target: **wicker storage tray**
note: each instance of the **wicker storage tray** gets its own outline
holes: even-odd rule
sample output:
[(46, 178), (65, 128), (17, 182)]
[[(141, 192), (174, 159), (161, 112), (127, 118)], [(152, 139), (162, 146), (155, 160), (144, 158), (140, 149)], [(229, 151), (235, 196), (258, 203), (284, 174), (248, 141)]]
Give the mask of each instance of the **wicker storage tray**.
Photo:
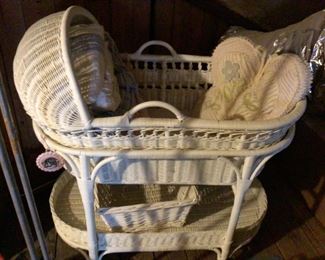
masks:
[(152, 230), (169, 227), (180, 227), (184, 225), (187, 216), (192, 206), (197, 203), (198, 199), (197, 191), (195, 186), (161, 185), (115, 185), (97, 184), (95, 190), (95, 203), (98, 213), (111, 231), (136, 232), (147, 230)]
[[(198, 186), (198, 192), (201, 200), (192, 208), (186, 220), (186, 224), (181, 227), (173, 227), (161, 228), (155, 232), (148, 231), (133, 233), (128, 233), (117, 231), (111, 231), (98, 214), (95, 215), (96, 227), (98, 234), (98, 242), (99, 250), (110, 250), (110, 252), (143, 251), (202, 249), (212, 250), (222, 244), (225, 236), (234, 199), (231, 187)], [(79, 248), (88, 249), (87, 242), (87, 234), (84, 210), (77, 184), (75, 178), (66, 172), (59, 177), (54, 186), (50, 198), (50, 203), (51, 211), (56, 230), (63, 240), (70, 245)], [(246, 243), (255, 235), (259, 228), (265, 215), (267, 207), (266, 195), (260, 183), (256, 180), (247, 192), (244, 201), (235, 234), (233, 248), (237, 248), (241, 245)]]

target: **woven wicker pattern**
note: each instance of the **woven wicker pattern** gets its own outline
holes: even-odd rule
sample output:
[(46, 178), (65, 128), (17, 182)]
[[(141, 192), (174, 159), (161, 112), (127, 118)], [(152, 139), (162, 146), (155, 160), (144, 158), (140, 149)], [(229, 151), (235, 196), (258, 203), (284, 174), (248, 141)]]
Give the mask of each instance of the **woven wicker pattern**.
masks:
[[(178, 126), (166, 127), (165, 121), (160, 118), (167, 117), (170, 122), (173, 120), (160, 111), (145, 113), (152, 117), (158, 115), (159, 119), (154, 120), (148, 119), (144, 125), (136, 127), (124, 123), (126, 118), (122, 115), (137, 103), (153, 100), (167, 102), (187, 115), (191, 115), (195, 105), (200, 97), (212, 86), (211, 71), (211, 58), (207, 57), (184, 55), (178, 55), (168, 44), (163, 43), (171, 52), (171, 56), (142, 55), (143, 48), (133, 54), (123, 55), (122, 58), (126, 65), (123, 64), (113, 40), (106, 34), (114, 64), (119, 85), (122, 103), (114, 113), (109, 114), (112, 120), (106, 119), (105, 124), (95, 125), (99, 118), (93, 119), (86, 105), (89, 97), (85, 96), (86, 91), (78, 86), (69, 53), (69, 40), (64, 29), (69, 30), (70, 23), (74, 25), (84, 23), (97, 25), (97, 21), (85, 9), (74, 7), (64, 12), (53, 14), (42, 19), (30, 27), (19, 44), (14, 63), (14, 76), (17, 90), (27, 112), (42, 129), (44, 133), (63, 145), (76, 148), (111, 149), (193, 149), (224, 150), (257, 149), (266, 147), (281, 140), (287, 130), (298, 118), (293, 118), (288, 122), (283, 122), (283, 126), (275, 128), (259, 127), (253, 122), (248, 126), (230, 128), (218, 127), (201, 127), (201, 119), (192, 119), (189, 125), (183, 124)], [(135, 78), (129, 73), (125, 66), (131, 71)]]
[(102, 167), (102, 168), (97, 176), (97, 181), (101, 183), (114, 184), (137, 184), (148, 183), (169, 184), (167, 183), (181, 184), (232, 185), (236, 180), (236, 172), (240, 172), (237, 166), (241, 161), (240, 159), (220, 157), (212, 160), (184, 160), (186, 159), (180, 160), (175, 159), (169, 160), (160, 159), (154, 160), (132, 159), (123, 158), (113, 161), (109, 164)]
[[(256, 125), (254, 130), (255, 122), (250, 122), (250, 128), (242, 127), (227, 128), (188, 126), (184, 124), (180, 127), (165, 127), (166, 123), (160, 119), (156, 121), (146, 120), (143, 126), (139, 127), (127, 125), (123, 126), (115, 123), (110, 126), (108, 121), (106, 125), (94, 129), (63, 132), (54, 130), (43, 126), (43, 131), (53, 139), (66, 146), (75, 148), (118, 149), (191, 149), (223, 150), (258, 149), (267, 147), (279, 141), (284, 136), (288, 129), (299, 117), (290, 119), (290, 122), (284, 122), (282, 127), (262, 129)], [(130, 55), (123, 55), (123, 59), (139, 84), (139, 93), (144, 101), (156, 100), (167, 102), (186, 114), (190, 114), (199, 97), (211, 87), (211, 63), (207, 57), (185, 56), (170, 57), (147, 55)], [(151, 117), (167, 118), (171, 121), (169, 112), (161, 109), (152, 109), (148, 111)], [(121, 89), (121, 96), (135, 101), (135, 92), (127, 92)], [(114, 117), (111, 122), (122, 122), (125, 117)], [(200, 119), (191, 119), (191, 125), (200, 125)], [(268, 122), (264, 121), (266, 127)], [(297, 111), (292, 111), (293, 115)], [(160, 126), (157, 122), (161, 122)]]
[(104, 128), (89, 130), (72, 131), (64, 133), (55, 131), (47, 128), (43, 131), (53, 139), (58, 141), (63, 145), (76, 148), (90, 148), (125, 149), (139, 149), (143, 148), (148, 149), (193, 149), (216, 150), (233, 150), (248, 149), (253, 150), (267, 147), (280, 140), (288, 130), (289, 126), (282, 127), (284, 128), (265, 130), (250, 130), (224, 129), (176, 128), (157, 127), (125, 128)]
[(149, 230), (160, 229), (164, 227), (179, 227), (184, 225), (187, 216), (192, 206), (197, 203), (198, 198), (195, 186), (176, 186), (169, 185), (165, 186), (157, 185), (105, 185), (97, 184), (95, 192), (98, 212), (111, 231), (136, 232)]
[(181, 111), (189, 115), (199, 97), (212, 86), (211, 77), (211, 61), (198, 61), (190, 57), (187, 61), (177, 57), (167, 58), (164, 60), (156, 60), (154, 55), (151, 57), (147, 55), (147, 60), (139, 59), (139, 60), (132, 56), (125, 56), (125, 61), (137, 80), (139, 85), (139, 91), (144, 100), (158, 100), (166, 102), (173, 105)]
[(73, 98), (73, 94), (69, 84), (69, 79), (64, 64), (62, 52), (61, 40), (62, 34), (61, 27), (63, 11), (46, 17), (33, 24), (25, 34), (21, 41), (17, 50), (14, 62), (14, 72), (15, 84), (21, 100), (28, 114), (37, 122), (41, 125), (45, 125), (54, 129), (71, 128), (71, 126), (83, 127), (77, 106)]
[[(189, 214), (183, 227), (173, 227), (160, 229), (159, 232), (130, 233), (110, 232), (110, 230), (98, 215), (96, 215), (96, 227), (98, 232), (99, 244), (99, 250), (109, 250), (110, 252), (137, 251), (171, 250), (190, 249), (214, 249), (221, 245), (227, 228), (230, 214), (233, 203), (233, 194), (230, 187), (199, 186), (199, 195), (202, 199), (199, 204), (194, 206)], [(56, 229), (60, 236), (70, 244), (80, 248), (87, 249), (87, 235), (83, 207), (75, 178), (65, 172), (58, 180), (53, 188), (50, 199), (51, 210)], [(258, 182), (254, 183), (246, 195), (235, 234), (233, 248), (238, 246), (254, 236), (258, 229), (265, 214), (267, 206), (266, 196), (262, 187)]]
[[(105, 36), (103, 29), (89, 12), (79, 7), (72, 7), (66, 11), (50, 15), (38, 21), (28, 29), (21, 40), (17, 49), (14, 61), (14, 76), (16, 88), (26, 111), (39, 126), (62, 131), (87, 128), (91, 119), (90, 114), (95, 110), (115, 110), (120, 103), (118, 84), (133, 97), (124, 98), (118, 112), (124, 112), (135, 104), (135, 84), (133, 79), (121, 64), (117, 49), (111, 37)], [(105, 46), (104, 38), (108, 43), (108, 49)], [(111, 56), (107, 50), (114, 51)], [(115, 69), (117, 80), (113, 75)], [(112, 67), (112, 60), (116, 68)]]

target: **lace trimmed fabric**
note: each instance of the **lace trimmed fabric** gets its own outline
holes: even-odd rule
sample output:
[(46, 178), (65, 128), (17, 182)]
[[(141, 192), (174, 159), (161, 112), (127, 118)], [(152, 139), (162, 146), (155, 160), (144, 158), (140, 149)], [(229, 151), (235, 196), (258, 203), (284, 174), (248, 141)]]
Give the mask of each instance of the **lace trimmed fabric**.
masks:
[(291, 111), (299, 100), (301, 100), (308, 92), (312, 79), (312, 75), (307, 66), (299, 56), (292, 54), (273, 55), (269, 56), (263, 48), (254, 46), (252, 42), (241, 37), (234, 37), (226, 40), (217, 47), (214, 52), (212, 58), (212, 73), (214, 86), (209, 89), (197, 106), (199, 111), (198, 116), (204, 119), (217, 120), (264, 120), (277, 118)]
[(233, 107), (229, 111), (227, 119), (256, 120), (264, 120), (278, 118), (288, 113), (295, 107), (296, 103), (304, 97), (308, 92), (311, 81), (311, 74), (306, 65), (297, 55), (291, 54), (276, 55), (276, 54), (269, 57), (265, 64), (256, 77), (251, 86), (248, 87), (242, 94), (237, 97)]
[(264, 62), (265, 54), (261, 48), (257, 48), (247, 39), (237, 37), (233, 37), (226, 40), (217, 46), (212, 55), (212, 68), (213, 86), (205, 93), (196, 106), (195, 111), (196, 116), (205, 119), (209, 119), (218, 120), (227, 119), (230, 108), (233, 106), (236, 99), (252, 82), (259, 71)]
[(312, 105), (314, 112), (325, 116), (325, 68), (324, 64), (325, 58), (324, 52), (325, 36), (325, 11), (321, 10), (294, 24), (289, 25), (286, 27), (269, 32), (264, 32), (248, 30), (241, 27), (231, 27), (226, 33), (223, 38), (235, 37), (246, 37), (256, 44), (264, 47), (269, 54), (293, 53), (298, 55), (307, 63), (309, 68), (312, 72), (314, 77), (312, 90), (310, 95), (311, 99), (310, 105)]

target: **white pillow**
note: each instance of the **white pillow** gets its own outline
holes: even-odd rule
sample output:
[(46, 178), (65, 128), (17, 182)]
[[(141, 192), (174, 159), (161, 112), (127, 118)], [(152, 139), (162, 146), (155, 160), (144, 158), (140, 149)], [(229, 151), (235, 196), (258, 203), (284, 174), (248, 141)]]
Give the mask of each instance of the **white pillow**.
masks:
[(311, 84), (312, 75), (306, 64), (304, 62), (298, 55), (292, 54), (285, 54), (279, 55), (275, 54), (270, 56), (263, 68), (255, 78), (253, 84), (246, 89), (236, 100), (228, 114), (228, 119), (259, 120), (264, 120), (277, 118), (282, 116), (289, 112), (295, 107), (296, 103), (304, 97), (307, 93)]
[(304, 97), (309, 90), (312, 78), (311, 73), (307, 66), (301, 58), (295, 54), (267, 55), (265, 50), (260, 47), (256, 47), (248, 40), (238, 37), (234, 37), (226, 40), (217, 47), (214, 52), (212, 58), (212, 68), (213, 86), (206, 93), (200, 103), (197, 104), (199, 112), (198, 116), (203, 119), (220, 120), (264, 120), (277, 118), (282, 116), (289, 112), (295, 107), (296, 103)]
[(107, 47), (107, 44), (104, 39), (104, 31), (102, 26), (92, 24), (90, 25), (80, 25), (72, 26), (69, 32), (71, 53), (73, 65), (82, 95), (86, 103), (92, 112), (105, 111), (115, 111), (119, 105), (121, 101), (117, 79), (114, 74), (114, 65), (112, 60), (112, 56)]

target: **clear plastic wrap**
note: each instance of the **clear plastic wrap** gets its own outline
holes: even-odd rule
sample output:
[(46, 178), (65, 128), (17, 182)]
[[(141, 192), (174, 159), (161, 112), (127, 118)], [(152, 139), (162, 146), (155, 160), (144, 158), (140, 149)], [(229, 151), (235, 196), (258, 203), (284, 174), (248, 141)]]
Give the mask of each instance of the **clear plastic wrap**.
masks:
[(284, 28), (269, 32), (263, 32), (248, 30), (241, 27), (231, 27), (226, 33), (223, 39), (233, 36), (242, 36), (248, 38), (257, 44), (263, 46), (267, 50), (269, 54), (278, 53), (293, 53), (297, 54), (307, 62), (313, 74), (313, 86), (310, 97), (313, 105), (314, 111), (325, 116), (325, 69), (324, 65), (325, 59), (324, 55), (325, 33), (325, 10), (316, 13), (295, 24), (290, 25)]

